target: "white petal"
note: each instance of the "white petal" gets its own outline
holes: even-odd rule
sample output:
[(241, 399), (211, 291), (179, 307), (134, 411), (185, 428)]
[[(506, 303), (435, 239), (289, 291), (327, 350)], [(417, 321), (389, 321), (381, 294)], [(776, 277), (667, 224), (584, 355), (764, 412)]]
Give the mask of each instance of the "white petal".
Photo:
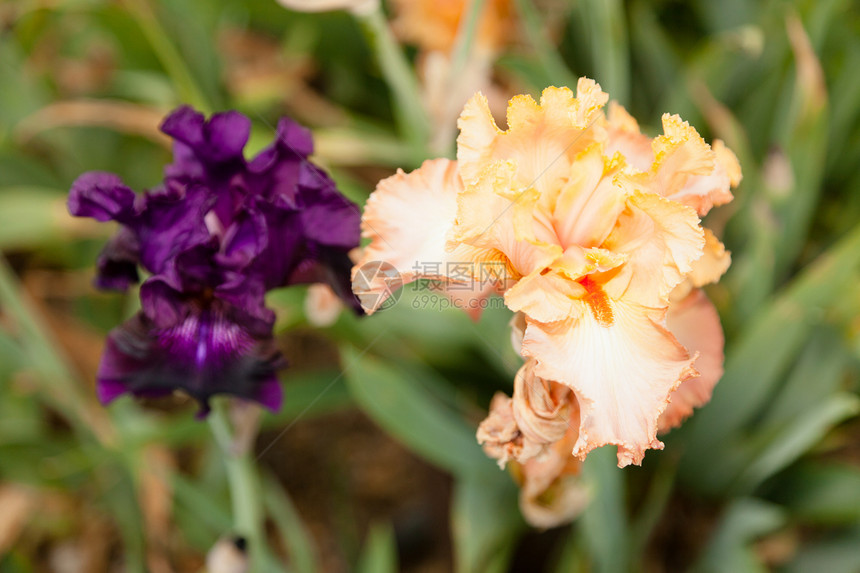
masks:
[(649, 308), (627, 301), (612, 301), (611, 326), (595, 312), (583, 311), (579, 319), (546, 324), (529, 321), (523, 343), (523, 355), (537, 359), (535, 371), (538, 376), (566, 384), (574, 390), (581, 409), (581, 423), (573, 454), (583, 458), (593, 448), (609, 444), (617, 444), (619, 465), (640, 464), (646, 448), (663, 448), (656, 436), (658, 418), (666, 406), (670, 392), (683, 380), (697, 373), (692, 367), (693, 358), (662, 325), (663, 311)]

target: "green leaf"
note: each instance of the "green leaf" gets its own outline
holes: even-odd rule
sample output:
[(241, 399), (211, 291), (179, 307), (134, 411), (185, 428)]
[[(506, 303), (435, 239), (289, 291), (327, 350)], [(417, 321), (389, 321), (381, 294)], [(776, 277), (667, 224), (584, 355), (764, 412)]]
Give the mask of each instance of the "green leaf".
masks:
[(750, 492), (760, 483), (798, 458), (816, 443), (835, 425), (860, 411), (860, 398), (850, 394), (839, 393), (818, 404), (810, 405), (809, 410), (791, 422), (787, 423), (781, 432), (777, 434), (767, 447), (761, 451), (739, 477), (737, 489), (743, 492)]
[(856, 573), (860, 568), (860, 526), (856, 526), (850, 530), (825, 540), (811, 543), (801, 548), (791, 562), (780, 571), (784, 573), (824, 572), (829, 573)]
[(145, 537), (143, 517), (136, 496), (134, 478), (126, 467), (103, 467), (101, 478), (101, 500), (106, 506), (118, 527), (122, 541), (123, 553), (127, 560), (126, 564), (128, 573), (145, 573)]
[(825, 524), (860, 522), (860, 468), (843, 463), (808, 461), (783, 473), (768, 497), (783, 505), (790, 512), (802, 520)]
[[(353, 126), (349, 129), (341, 128), (316, 129), (314, 133), (314, 141), (315, 155), (325, 164), (333, 164), (342, 166), (363, 165), (369, 164), (396, 167), (402, 167), (409, 164), (413, 160), (408, 147), (404, 146), (402, 142), (389, 134), (378, 130), (363, 129)], [(360, 198), (354, 195), (350, 197), (354, 201)], [(363, 194), (365, 200), (367, 196), (366, 190)]]
[(85, 448), (69, 439), (50, 439), (41, 433), (31, 436), (18, 437), (1, 426), (3, 433), (3, 439), (0, 443), (0, 474), (5, 480), (29, 484), (38, 487), (74, 487), (91, 482), (94, 470), (98, 468), (100, 462), (114, 461), (101, 450), (99, 455), (95, 455), (91, 448)]
[(651, 455), (657, 456), (657, 466), (650, 477), (651, 481), (636, 514), (629, 527), (631, 552), (633, 556), (643, 554), (650, 538), (665, 512), (673, 492), (677, 473), (677, 457), (655, 453)]
[(53, 189), (37, 187), (7, 187), (0, 190), (0, 249), (8, 250), (34, 247), (51, 240), (55, 240), (63, 235), (62, 222), (70, 219), (65, 206), (66, 194)]
[(630, 40), (633, 51), (636, 55), (636, 64), (633, 68), (637, 99), (648, 98), (652, 103), (664, 95), (665, 85), (676, 85), (678, 73), (684, 69), (670, 41), (671, 35), (660, 24), (650, 2), (646, 0), (635, 0), (629, 8), (629, 20), (637, 24), (630, 27)]
[(370, 529), (356, 569), (358, 573), (395, 573), (398, 569), (396, 543), (393, 530), (390, 524), (373, 524)]
[(630, 542), (625, 503), (625, 493), (623, 471), (617, 467), (617, 456), (614, 447), (604, 447), (591, 451), (583, 464), (582, 477), (585, 485), (591, 493), (591, 499), (579, 522), (585, 543), (598, 571), (606, 573), (625, 571), (637, 557), (629, 554)]
[(717, 32), (741, 26), (750, 21), (756, 7), (756, 3), (746, 0), (730, 0), (718, 3), (714, 3), (707, 0), (699, 0), (693, 4), (699, 13), (701, 22), (707, 27), (710, 32)]
[(80, 439), (85, 440), (92, 438), (97, 430), (88, 423), (93, 405), (75, 380), (72, 369), (67, 359), (58, 350), (59, 346), (54, 339), (53, 334), (46, 326), (36, 307), (22, 288), (17, 278), (5, 259), (0, 254), (0, 305), (15, 322), (17, 329), (16, 333), (28, 361), (38, 376), (40, 396), (66, 415), (78, 433)]
[(584, 544), (582, 536), (578, 535), (578, 531), (573, 530), (576, 534), (572, 535), (568, 535), (562, 546), (560, 554), (558, 559), (551, 570), (555, 573), (591, 573), (591, 567), (588, 553), (584, 548)]
[(211, 113), (214, 109), (188, 67), (187, 63), (162, 25), (158, 15), (149, 2), (142, 0), (129, 0), (126, 5), (128, 12), (134, 18), (150, 45), (153, 52), (158, 58), (165, 71), (173, 81), (177, 93), (178, 99), (187, 103), (206, 113)]
[[(845, 151), (852, 149), (851, 142), (852, 133), (856, 136), (858, 120), (860, 120), (860, 108), (855, 103), (860, 100), (860, 75), (850, 74), (839, 74), (834, 77), (831, 92), (831, 127), (829, 137), (828, 149), (838, 151), (827, 156), (827, 173), (844, 171), (849, 172), (854, 170), (848, 162), (842, 163)], [(858, 69), (860, 65), (860, 44), (856, 44), (845, 49), (845, 69)], [(854, 147), (855, 154), (859, 150)]]
[[(57, 178), (43, 162), (37, 161), (18, 152), (12, 151), (0, 151), (0, 187), (34, 187), (55, 190), (60, 189), (64, 186), (63, 182)], [(54, 192), (58, 194), (65, 192)]]
[(316, 371), (295, 373), (289, 370), (285, 371), (282, 384), (285, 396), (284, 404), (279, 412), (275, 415), (266, 416), (263, 422), (266, 428), (277, 427), (300, 417), (312, 417), (343, 409), (353, 405), (353, 401), (345, 382), (338, 371), (326, 368)]
[(404, 140), (408, 143), (416, 159), (424, 155), (430, 131), (430, 122), (425, 109), (421, 103), (420, 91), (414, 69), (405, 57), (402, 48), (396, 40), (381, 8), (378, 7), (368, 12), (356, 16), (374, 52), (378, 63), (391, 92), (396, 120)]
[(454, 537), (454, 546), (456, 569), (457, 573), (486, 573), (507, 571), (507, 563), (515, 547), (515, 540), (526, 527), (518, 507), (518, 488), (507, 473), (497, 468), (495, 472), (483, 477), (471, 476), (455, 481), (451, 518)]
[(536, 65), (534, 57), (518, 54), (505, 54), (500, 57), (496, 64), (497, 67), (505, 73), (513, 76), (522, 87), (520, 91), (539, 95), (542, 89), (547, 86), (553, 85), (553, 76), (542, 66)]
[[(822, 188), (829, 127), (828, 98), (823, 76), (819, 78), (814, 72), (821, 73), (817, 55), (811, 52), (802, 52), (800, 46), (795, 45), (796, 77), (788, 118), (776, 124), (780, 131), (779, 142), (784, 147), (793, 171), (793, 184), (791, 188), (771, 195), (775, 213), (780, 223), (779, 239), (776, 243), (775, 271), (778, 279), (783, 278), (794, 264), (805, 243)], [(793, 19), (788, 18), (789, 30), (795, 29)], [(796, 29), (802, 31), (801, 24), (798, 19)]]
[(18, 552), (13, 548), (11, 552), (0, 557), (0, 572), (5, 573), (34, 573), (36, 570), (30, 559), (23, 553)]
[[(223, 21), (225, 9), (223, 3), (201, 3), (195, 0), (171, 0), (167, 3), (162, 0), (157, 9), (161, 12), (159, 20), (164, 23), (163, 31), (170, 35), (188, 70), (189, 78), (194, 81), (197, 87), (214, 107), (214, 111), (221, 109), (225, 106), (220, 89), (224, 72), (222, 68), (219, 47), (216, 40), (218, 32), (217, 25)], [(165, 66), (172, 75), (176, 73), (170, 68)]]
[(414, 373), (385, 363), (378, 359), (349, 347), (343, 347), (341, 351), (343, 357), (345, 376), (350, 391), (361, 408), (384, 429), (408, 447), (432, 463), (452, 473), (462, 475), (485, 474), (493, 470), (493, 465), (478, 445), (475, 436), (475, 429), (442, 404), (417, 381), (432, 374), (428, 372)]
[[(444, 363), (461, 364), (467, 360), (470, 344), (474, 344), (476, 337), (476, 326), (462, 310), (442, 306), (444, 297), (427, 289), (420, 283), (413, 283), (400, 290), (399, 298), (394, 306), (374, 315), (372, 320), (356, 320), (342, 321), (361, 334), (355, 341), (356, 345), (380, 337), (375, 346), (379, 354), (405, 358), (403, 347), (409, 347), (408, 357), (420, 356), (427, 363)], [(420, 323), (420, 328), (415, 328), (416, 323)]]
[(551, 80), (539, 87), (543, 88), (547, 85), (557, 85), (568, 86), (572, 88), (577, 84), (577, 78), (571, 72), (560, 55), (556, 47), (549, 41), (544, 24), (541, 20), (541, 13), (535, 6), (532, 0), (515, 0), (516, 10), (525, 36), (534, 49), (538, 63), (538, 67), (542, 68), (544, 75)]
[(763, 309), (728, 350), (724, 376), (716, 387), (711, 402), (688, 421), (686, 450), (681, 466), (682, 475), (687, 483), (707, 489), (719, 489), (727, 484), (714, 481), (705, 468), (710, 468), (715, 452), (725, 451), (725, 445), (749, 423), (771, 397), (778, 380), (807, 338), (812, 328), (822, 317), (821, 308), (841, 295), (844, 289), (855, 288), (853, 282), (860, 259), (860, 226), (800, 274), (773, 302)]
[(36, 74), (21, 72), (27, 68), (25, 63), (29, 56), (8, 35), (4, 34), (4, 38), (0, 42), (0, 83), (5, 89), (0, 90), (0, 143), (4, 142), (9, 136), (12, 128), (22, 119), (46, 104), (50, 99), (49, 93), (42, 77)]
[(756, 557), (750, 546), (755, 539), (780, 527), (785, 521), (784, 513), (777, 507), (754, 498), (738, 498), (731, 503), (710, 540), (702, 557), (695, 568), (696, 573), (764, 573), (767, 569)]
[(610, 96), (614, 100), (625, 106), (630, 105), (630, 78), (629, 51), (624, 9), (624, 4), (619, 0), (584, 0), (576, 3), (580, 18), (571, 18), (571, 24), (581, 23), (578, 29), (589, 41), (591, 59), (593, 62), (594, 78)]
[(782, 387), (775, 392), (759, 425), (763, 427), (771, 427), (790, 422), (807, 411), (811, 405), (820, 403), (836, 392), (843, 380), (847, 366), (848, 352), (841, 339), (841, 334), (831, 327), (815, 328), (810, 335), (810, 341), (802, 351), (798, 360)]
[(280, 484), (271, 476), (267, 476), (263, 482), (265, 503), (267, 509), (281, 535), (288, 553), (291, 568), (300, 573), (314, 573), (319, 570), (313, 539), (302, 523), (301, 518), (293, 503)]
[(190, 525), (200, 531), (208, 531), (205, 546), (210, 546), (221, 535), (230, 531), (232, 524), (229, 508), (229, 503), (221, 495), (212, 495), (212, 491), (206, 491), (201, 483), (192, 481), (178, 472), (172, 475), (171, 484), (177, 506), (186, 508), (190, 515), (194, 516), (194, 521)]

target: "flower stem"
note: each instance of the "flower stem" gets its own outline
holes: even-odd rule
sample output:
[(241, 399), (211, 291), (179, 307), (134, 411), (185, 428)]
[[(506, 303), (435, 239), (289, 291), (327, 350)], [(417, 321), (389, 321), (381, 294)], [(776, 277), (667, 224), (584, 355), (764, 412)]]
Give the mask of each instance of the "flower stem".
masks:
[(483, 11), (486, 0), (470, 0), (465, 11), (465, 15), (460, 24), (452, 51), (452, 62), (449, 73), (449, 84), (453, 85), (464, 71), (471, 52), (480, 18)]
[(114, 443), (116, 436), (104, 411), (94, 407), (83, 393), (70, 365), (34, 303), (24, 290), (4, 256), (0, 252), (0, 304), (5, 314), (14, 321), (14, 326), (28, 363), (39, 375), (43, 390), (42, 397), (64, 414), (83, 439), (93, 436), (102, 444)]
[(545, 72), (555, 85), (576, 86), (577, 79), (571, 72), (544, 32), (540, 14), (533, 4), (531, 0), (515, 0), (515, 4), (519, 14), (521, 24), (527, 38), (534, 48), (538, 60)]
[(261, 485), (251, 447), (243, 448), (239, 452), (235, 446), (234, 433), (228, 420), (228, 398), (217, 398), (212, 400), (212, 410), (208, 417), (211, 430), (224, 458), (230, 491), (235, 534), (244, 538), (247, 543), (251, 573), (262, 571), (268, 555), (263, 524), (263, 512), (261, 494)]
[(417, 80), (410, 65), (395, 38), (380, 5), (370, 12), (356, 15), (370, 44), (376, 55), (380, 68), (393, 96), (396, 118), (402, 133), (409, 143), (418, 161), (424, 158), (430, 130), (429, 123), (423, 104)]
[(196, 82), (193, 75), (186, 65), (185, 61), (162, 26), (148, 0), (127, 0), (126, 5), (130, 13), (136, 21), (145, 37), (152, 47), (153, 51), (176, 86), (178, 95), (183, 102), (191, 104), (199, 110), (209, 114), (213, 111), (210, 103)]

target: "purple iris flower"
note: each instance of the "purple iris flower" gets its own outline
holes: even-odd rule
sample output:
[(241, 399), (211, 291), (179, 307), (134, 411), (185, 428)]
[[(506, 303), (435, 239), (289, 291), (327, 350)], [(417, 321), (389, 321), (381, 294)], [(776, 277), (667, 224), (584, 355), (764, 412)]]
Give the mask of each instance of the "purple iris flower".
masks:
[(360, 209), (340, 194), (326, 173), (307, 159), (313, 148), (310, 132), (286, 117), (280, 121), (274, 143), (247, 162), (242, 153), (252, 127), (247, 117), (234, 111), (215, 114), (209, 119), (189, 107), (180, 107), (165, 119), (160, 129), (174, 139), (174, 162), (166, 167), (164, 182), (157, 188), (137, 195), (114, 174), (93, 171), (80, 176), (71, 187), (68, 205), (72, 215), (117, 222), (121, 228), (98, 255), (96, 284), (99, 288), (122, 290), (139, 281), (138, 266), (150, 275), (140, 287), (141, 312), (110, 333), (97, 375), (99, 399), (106, 404), (125, 392), (138, 396), (160, 396), (181, 388), (201, 403), (201, 415), (207, 414), (209, 398), (215, 394), (231, 394), (256, 401), (273, 410), (279, 409), (283, 395), (275, 372), (286, 365), (273, 340), (274, 313), (264, 305), (267, 290), (293, 284), (320, 282), (329, 284), (357, 314), (362, 310), (350, 287), (350, 250), (359, 245)]

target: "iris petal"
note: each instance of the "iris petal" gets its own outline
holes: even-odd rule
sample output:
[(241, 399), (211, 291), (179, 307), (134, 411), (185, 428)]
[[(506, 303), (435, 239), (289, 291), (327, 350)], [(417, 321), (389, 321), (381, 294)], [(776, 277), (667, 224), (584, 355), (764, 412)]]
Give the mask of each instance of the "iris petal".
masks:
[(207, 121), (204, 115), (184, 105), (172, 113), (162, 122), (161, 131), (174, 138), (174, 162), (165, 169), (166, 176), (200, 178), (205, 177), (207, 171), (220, 166), (223, 175), (223, 170), (243, 163), (243, 149), (249, 139), (251, 123), (248, 118), (237, 112), (233, 111), (215, 114)]
[(255, 339), (239, 324), (230, 320), (223, 311), (209, 309), (188, 314), (180, 323), (168, 328), (160, 328), (141, 313), (111, 332), (98, 372), (99, 398), (107, 403), (126, 391), (140, 397), (181, 389), (200, 403), (203, 412), (207, 411), (209, 399), (215, 394), (226, 393), (256, 401), (273, 410), (278, 410), (281, 398), (275, 372), (285, 364), (271, 339)]
[(139, 257), (139, 244), (135, 235), (131, 230), (125, 227), (121, 227), (117, 234), (105, 245), (98, 257), (97, 262), (98, 273), (96, 279), (96, 286), (102, 289), (113, 290), (126, 290), (131, 284), (139, 283), (139, 275), (137, 269)]
[(282, 398), (275, 371), (284, 364), (272, 341), (274, 313), (265, 306), (265, 291), (292, 284), (318, 282), (327, 284), (360, 315), (362, 310), (350, 287), (350, 251), (358, 246), (360, 209), (340, 194), (326, 173), (306, 158), (314, 150), (310, 131), (289, 119), (279, 122), (276, 140), (248, 163), (242, 154), (250, 135), (251, 120), (234, 110), (207, 117), (189, 107), (180, 107), (165, 119), (160, 129), (174, 139), (174, 161), (166, 167), (163, 184), (138, 196), (114, 174), (93, 172), (82, 175), (73, 185), (68, 202), (71, 214), (120, 223), (120, 230), (99, 255), (97, 286), (121, 290), (138, 281), (138, 265), (151, 274), (140, 290), (142, 312), (111, 333), (99, 372), (98, 394), (105, 403), (126, 392), (139, 396), (168, 393), (179, 387), (201, 402), (205, 414), (210, 396), (219, 393), (239, 395), (276, 410)]
[(111, 173), (97, 172), (88, 172), (77, 178), (71, 187), (68, 203), (70, 213), (75, 216), (89, 217), (101, 222), (113, 220), (124, 223), (134, 217), (135, 194), (131, 189), (124, 185), (119, 177)]

